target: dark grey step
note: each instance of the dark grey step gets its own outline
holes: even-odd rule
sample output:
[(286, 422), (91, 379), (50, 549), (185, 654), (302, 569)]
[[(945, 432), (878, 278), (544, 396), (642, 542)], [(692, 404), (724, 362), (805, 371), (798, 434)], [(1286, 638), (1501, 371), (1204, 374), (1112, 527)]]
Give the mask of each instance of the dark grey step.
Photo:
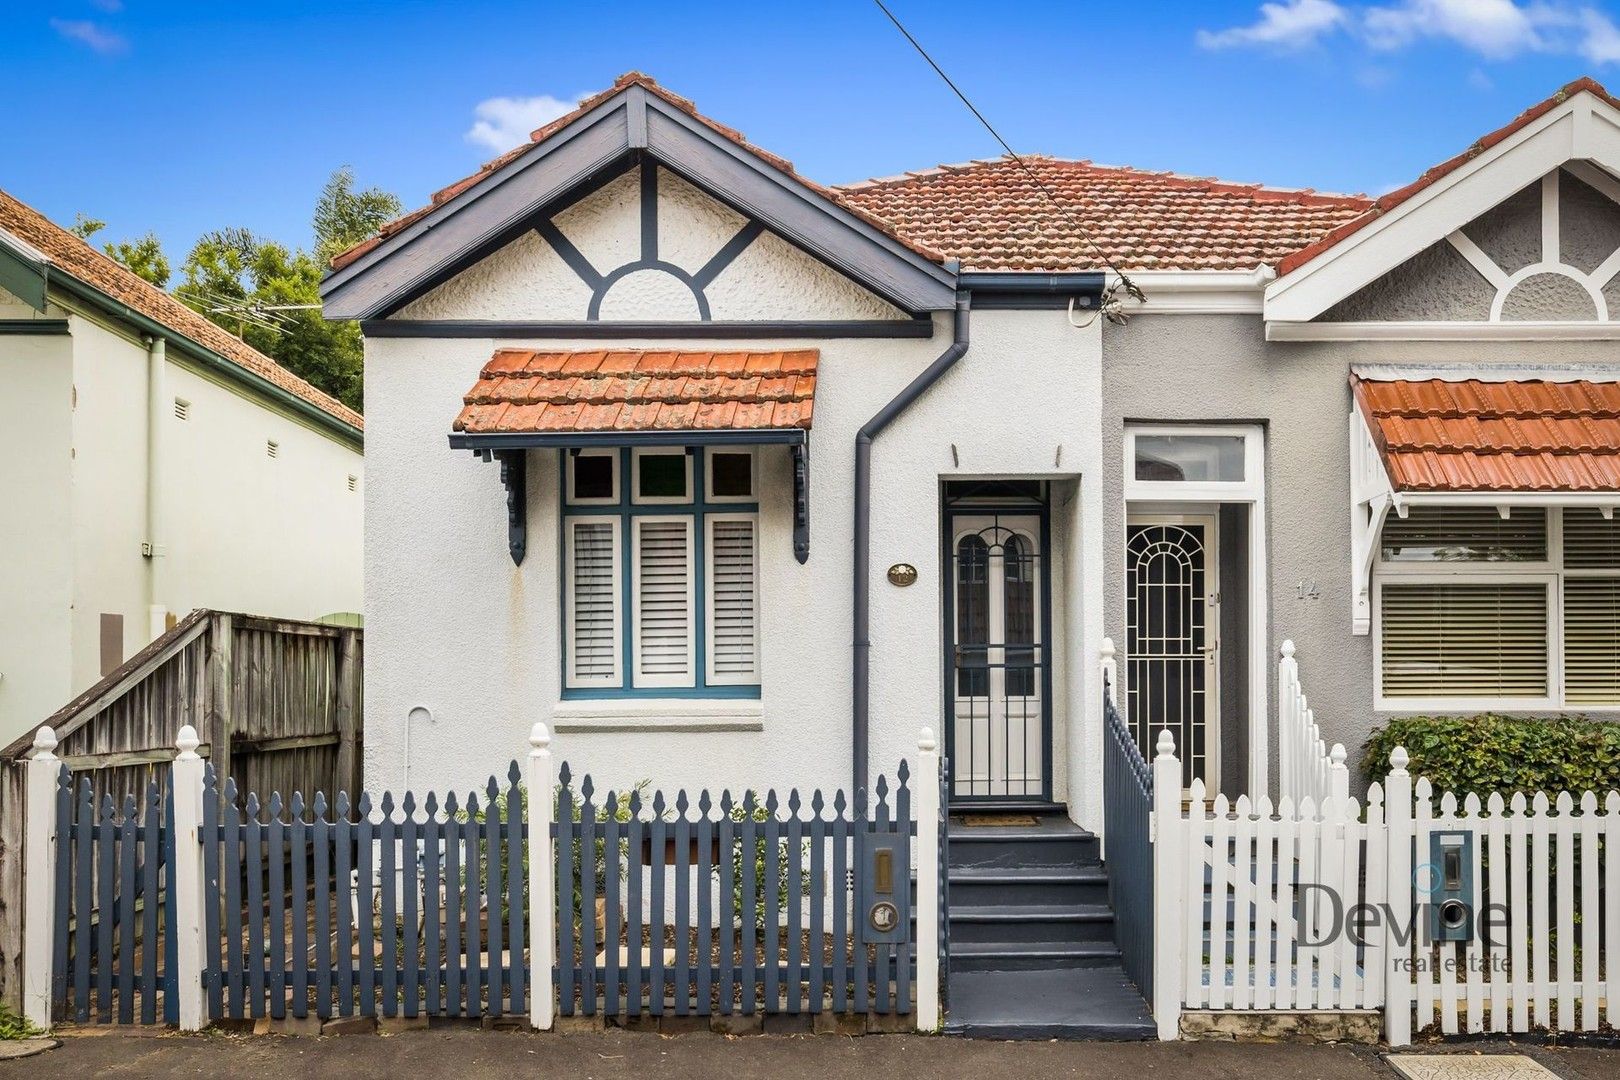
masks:
[(952, 943), (1000, 943), (1010, 945), (1033, 943), (1078, 942), (1112, 943), (1114, 936), (1114, 917), (1107, 905), (1053, 905), (963, 906), (953, 903), (949, 912), (950, 934)]
[(1107, 904), (1107, 875), (1103, 869), (1095, 866), (1038, 868), (982, 867), (956, 867), (950, 871), (948, 885), (950, 902), (953, 907), (962, 906), (1038, 904)]
[(957, 972), (1007, 971), (1084, 968), (1118, 964), (1120, 955), (1117, 947), (1110, 942), (1036, 942), (1014, 943), (986, 942), (958, 942), (953, 939), (950, 948), (950, 969), (953, 980)]
[(949, 864), (952, 870), (971, 867), (1032, 868), (1075, 868), (1100, 865), (1099, 843), (1095, 834), (1076, 828), (1071, 832), (1042, 832), (1016, 828), (982, 827), (953, 830), (949, 842)]
[(952, 974), (945, 1031), (962, 1036), (996, 1039), (1038, 1039), (1147, 1040), (1156, 1037), (1155, 1025), (1139, 992), (1116, 961), (1075, 970), (975, 971)]

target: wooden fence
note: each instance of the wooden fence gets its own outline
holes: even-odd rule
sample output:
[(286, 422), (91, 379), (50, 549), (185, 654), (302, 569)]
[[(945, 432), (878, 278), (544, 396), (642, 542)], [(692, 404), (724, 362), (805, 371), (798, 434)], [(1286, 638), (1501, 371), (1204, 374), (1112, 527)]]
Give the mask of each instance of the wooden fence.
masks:
[[(177, 732), (188, 723), (200, 734), (199, 752), (246, 791), (335, 791), (360, 789), (363, 632), (360, 628), (272, 619), (208, 610), (196, 610), (43, 723), (54, 730), (59, 755), (77, 777), (90, 780), (94, 804), (121, 806), (131, 795), (142, 804), (151, 784), (166, 785)], [(25, 774), (35, 735), (32, 731), (0, 752), (0, 1001), (18, 1009), (22, 995), (23, 917), (22, 845), (27, 829)]]
[(1279, 794), (1297, 805), (1308, 796), (1320, 807), (1329, 799), (1343, 800), (1349, 796), (1349, 778), (1345, 748), (1339, 742), (1329, 746), (1317, 722), (1303, 686), (1293, 641), (1287, 640), (1282, 643), (1278, 669), (1278, 714)]

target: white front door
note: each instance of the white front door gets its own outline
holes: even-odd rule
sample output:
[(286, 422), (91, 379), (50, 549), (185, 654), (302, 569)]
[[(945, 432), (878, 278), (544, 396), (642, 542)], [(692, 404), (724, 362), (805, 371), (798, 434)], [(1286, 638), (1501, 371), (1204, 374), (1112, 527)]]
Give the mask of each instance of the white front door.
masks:
[(1184, 765), (1184, 784), (1201, 777), (1213, 792), (1219, 789), (1219, 603), (1217, 518), (1209, 514), (1176, 513), (1132, 516), (1128, 519), (1126, 548), (1127, 714), (1144, 755), (1151, 760), (1158, 731), (1168, 726)]
[(952, 697), (951, 766), (952, 798), (963, 800), (1047, 799), (1048, 714), (1045, 693), (1047, 659), (1043, 637), (1045, 593), (1041, 518), (1033, 514), (969, 514), (950, 517), (952, 621), (951, 691)]

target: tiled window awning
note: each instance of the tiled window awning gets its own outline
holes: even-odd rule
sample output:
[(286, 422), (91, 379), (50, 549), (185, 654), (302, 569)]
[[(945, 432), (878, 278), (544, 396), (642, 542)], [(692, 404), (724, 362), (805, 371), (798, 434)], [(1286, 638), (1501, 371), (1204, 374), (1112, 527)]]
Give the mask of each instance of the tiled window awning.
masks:
[(473, 450), (486, 460), (498, 460), (507, 497), (509, 551), (515, 563), (522, 563), (526, 547), (526, 451), (533, 448), (642, 445), (789, 444), (793, 457), (795, 556), (803, 563), (809, 553), (808, 448), (819, 355), (818, 350), (756, 351), (603, 350), (567, 352), (507, 349), (496, 352), (466, 395), (450, 436), (450, 446)]
[(1370, 632), (1372, 567), (1384, 521), (1391, 509), (1404, 517), (1412, 504), (1496, 505), (1505, 517), (1515, 505), (1595, 505), (1608, 517), (1620, 503), (1620, 376), (1591, 378), (1598, 373), (1546, 371), (1480, 378), (1474, 373), (1388, 367), (1355, 369), (1350, 378), (1356, 408), (1350, 424), (1352, 532), (1353, 633)]
[(1356, 375), (1351, 378), (1357, 405), (1378, 448), (1395, 492), (1620, 492), (1620, 382), (1525, 380), (1499, 381), (1426, 379), (1372, 379)]
[(577, 437), (579, 443), (652, 441), (644, 436), (667, 433), (666, 441), (739, 441), (802, 442), (811, 424), (819, 351), (808, 349), (777, 352), (634, 350), (560, 352), (501, 349), (485, 366), (453, 424), (461, 445), (476, 445), (485, 436), (543, 436), (533, 440), (511, 440), (513, 445), (565, 445)]

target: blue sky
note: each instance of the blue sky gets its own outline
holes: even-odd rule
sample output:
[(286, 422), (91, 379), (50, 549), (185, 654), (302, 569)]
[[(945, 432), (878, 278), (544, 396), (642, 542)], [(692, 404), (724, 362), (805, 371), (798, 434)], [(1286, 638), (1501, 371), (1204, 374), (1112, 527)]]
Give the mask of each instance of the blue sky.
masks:
[[(995, 154), (999, 150), (868, 0), (792, 4), (508, 2), (227, 3), (144, 0), (37, 0), (11, 16), (0, 47), (10, 121), (0, 157), (0, 186), (66, 224), (78, 210), (110, 222), (105, 239), (156, 231), (177, 263), (200, 231), (238, 224), (291, 244), (307, 244), (309, 209), (327, 173), (342, 164), (416, 205), (573, 100), (640, 68), (820, 181), (840, 182)], [(1581, 73), (1620, 83), (1620, 1), (1384, 0), (1366, 4), (1320, 0), (1116, 5), (893, 0), (894, 9), (1018, 149), (1241, 180), (1377, 193), (1403, 183)]]

